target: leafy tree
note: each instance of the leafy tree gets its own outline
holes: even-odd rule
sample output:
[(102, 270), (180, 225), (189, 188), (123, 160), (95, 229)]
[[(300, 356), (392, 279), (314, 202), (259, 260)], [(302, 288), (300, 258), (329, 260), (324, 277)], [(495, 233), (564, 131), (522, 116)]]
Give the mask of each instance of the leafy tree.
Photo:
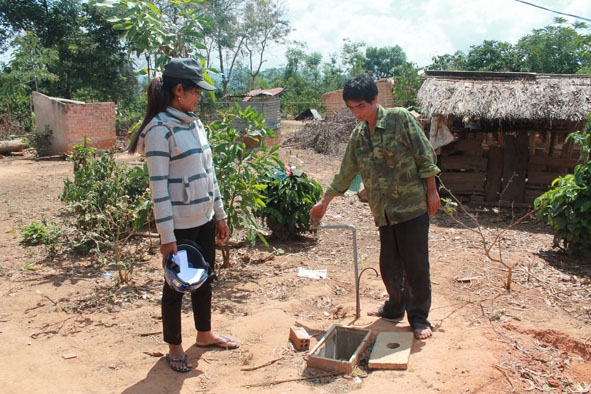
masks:
[(413, 63), (405, 62), (398, 66), (396, 70), (397, 75), (395, 78), (395, 83), (393, 89), (394, 98), (397, 105), (407, 107), (412, 106), (416, 104), (416, 96), (423, 82), (418, 72), (418, 69)]
[(163, 24), (164, 26), (164, 22), (161, 11), (152, 3), (144, 1), (129, 1), (125, 0), (117, 1), (108, 0), (96, 3), (96, 6), (113, 8), (113, 15), (110, 20), (114, 23), (113, 28), (117, 30), (123, 31), (121, 38), (128, 41), (130, 49), (135, 52), (138, 57), (143, 56), (147, 65), (146, 73), (150, 78), (150, 71), (156, 67), (152, 65), (152, 54), (157, 53), (158, 49), (162, 43), (167, 42)]
[[(133, 65), (129, 58), (127, 45), (119, 40), (119, 33), (112, 28), (112, 24), (107, 20), (108, 15), (95, 7), (84, 5), (77, 11), (81, 13), (72, 22), (73, 27), (68, 36), (64, 37), (57, 46), (60, 61), (50, 69), (60, 77), (55, 94), (68, 98), (81, 99), (86, 99), (90, 101), (112, 101), (116, 102), (133, 97), (138, 93), (138, 84)], [(90, 94), (86, 93), (86, 97), (77, 94), (82, 91), (90, 91)], [(51, 87), (47, 86), (47, 90), (51, 91)]]
[(472, 46), (465, 59), (464, 69), (472, 71), (517, 71), (517, 55), (512, 45), (506, 42), (490, 41), (486, 40), (481, 44), (476, 46)]
[(248, 67), (247, 67), (240, 63), (237, 63), (234, 68), (232, 80), (227, 84), (228, 91), (235, 93), (244, 93), (248, 91), (250, 87), (251, 83), (251, 76)]
[(12, 134), (19, 130), (23, 133), (32, 131), (31, 116), (32, 110), (31, 91), (37, 90), (40, 83), (57, 81), (58, 77), (49, 71), (47, 65), (56, 61), (57, 54), (55, 50), (42, 47), (37, 36), (33, 32), (16, 37), (13, 42), (14, 47), (21, 48), (14, 52), (10, 65), (5, 67), (0, 75), (0, 88), (3, 106), (0, 111), (6, 112), (9, 116), (8, 122), (12, 124)]
[(537, 29), (519, 40), (516, 47), (519, 55), (519, 70), (527, 72), (573, 74), (584, 68), (590, 68), (589, 42), (585, 45), (581, 45), (583, 36), (576, 31), (588, 27), (583, 23), (577, 23), (572, 26), (565, 26), (564, 18), (556, 18), (557, 25), (547, 26), (542, 29)]
[[(107, 0), (96, 4), (98, 6), (112, 8), (115, 15), (111, 19), (114, 23), (113, 28), (123, 32), (122, 38), (127, 42), (138, 57), (143, 56), (148, 68), (143, 72), (150, 78), (153, 72), (167, 63), (170, 58), (177, 57), (202, 57), (200, 51), (205, 48), (202, 43), (203, 37), (203, 27), (207, 22), (201, 13), (203, 0), (173, 0), (163, 1), (159, 4), (138, 0)], [(211, 83), (210, 77), (205, 73), (205, 79)]]
[(466, 54), (460, 51), (432, 58), (432, 63), (425, 69), (432, 70), (504, 71), (550, 73), (583, 73), (591, 70), (591, 35), (584, 35), (579, 33), (580, 30), (588, 29), (588, 25), (579, 21), (571, 26), (566, 26), (564, 18), (555, 18), (557, 25), (546, 26), (542, 29), (535, 29), (532, 33), (521, 38), (515, 46), (505, 42), (491, 41), (485, 40), (482, 44), (470, 47), (470, 51)]
[(462, 51), (458, 51), (453, 54), (448, 54), (436, 56), (432, 58), (432, 63), (425, 68), (428, 70), (449, 71), (454, 70), (465, 70), (466, 56)]
[(322, 59), (322, 55), (318, 52), (314, 52), (304, 58), (305, 64), (303, 72), (305, 77), (311, 82), (312, 88), (316, 90), (320, 88), (321, 78), (321, 73), (320, 66)]
[(283, 69), (279, 68), (272, 68), (263, 70), (259, 76), (258, 81), (255, 87), (267, 88), (279, 86), (283, 86), (282, 79), (283, 73)]
[(250, 86), (254, 86), (254, 82), (262, 67), (265, 60), (264, 56), (269, 46), (273, 43), (281, 43), (283, 39), (289, 32), (289, 24), (284, 18), (284, 11), (279, 0), (215, 0), (204, 3), (204, 12), (210, 23), (203, 28), (207, 65), (212, 68), (215, 63), (222, 77), (222, 95), (226, 94), (235, 69), (242, 61), (247, 64), (251, 75), (251, 81)]
[[(137, 92), (138, 84), (125, 46), (119, 41), (117, 32), (113, 30), (104, 13), (84, 2), (73, 0), (37, 1), (38, 0), (16, 2), (0, 0), (0, 13), (5, 31), (13, 38), (12, 59), (3, 69), (2, 79), (8, 88), (0, 92), (0, 97), (6, 96), (9, 103), (13, 97), (22, 98), (28, 96), (26, 105), (11, 109), (10, 116), (16, 116), (22, 119), (30, 116), (31, 99), (30, 92), (35, 89), (48, 95), (92, 101), (110, 101), (133, 100)], [(9, 83), (18, 80), (18, 84)]]
[(304, 51), (305, 44), (298, 42), (292, 42), (286, 53), (287, 61), (287, 65), (284, 70), (283, 79), (279, 84), (286, 89), (282, 97), (282, 101), (294, 104), (289, 108), (283, 107), (283, 111), (296, 115), (313, 105), (319, 105), (320, 99), (320, 95), (325, 91), (324, 87), (314, 83), (315, 79), (318, 74), (318, 65), (321, 59), (318, 54), (309, 55)]
[(0, 0), (0, 30), (3, 34), (0, 37), (0, 47), (5, 50), (7, 46), (17, 36), (27, 32), (33, 32), (41, 41), (41, 45), (45, 47), (49, 47), (53, 46), (65, 36), (68, 34), (72, 27), (72, 17), (77, 11), (79, 1), (67, 0), (58, 0), (49, 2), (46, 0), (30, 0), (26, 1)]
[(251, 77), (251, 83), (250, 87), (253, 88), (255, 80), (261, 69), (265, 61), (264, 56), (266, 50), (271, 44), (276, 43), (281, 44), (290, 31), (289, 22), (284, 18), (285, 12), (284, 8), (280, 2), (271, 0), (257, 0), (247, 3), (244, 15), (244, 28), (247, 33), (244, 40), (244, 46)]
[(379, 48), (373, 47), (369, 47), (366, 49), (364, 69), (373, 79), (380, 79), (398, 76), (400, 73), (400, 68), (404, 66), (407, 62), (407, 58), (405, 53), (400, 46), (397, 45), (393, 47), (383, 47)]
[(362, 74), (365, 70), (364, 68), (366, 60), (361, 50), (361, 48), (365, 47), (365, 43), (361, 42), (352, 42), (349, 38), (345, 38), (341, 51), (341, 61), (344, 68), (345, 74), (351, 75)]
[(342, 88), (347, 79), (344, 74), (343, 70), (338, 63), (336, 55), (331, 55), (330, 59), (322, 65), (322, 90), (327, 92), (337, 90)]
[(206, 65), (211, 68), (217, 62), (217, 71), (221, 74), (222, 82), (222, 95), (226, 95), (234, 70), (238, 65), (238, 60), (241, 53), (244, 40), (244, 36), (241, 34), (239, 24), (239, 16), (246, 0), (215, 0), (204, 3), (204, 11), (205, 15), (208, 19), (209, 23), (203, 26)]
[[(207, 125), (208, 137), (212, 146), (216, 174), (228, 216), (227, 222), (232, 235), (237, 236), (240, 231), (245, 231), (247, 239), (254, 243), (258, 238), (266, 243), (264, 236), (265, 229), (258, 223), (254, 214), (254, 210), (265, 205), (264, 197), (261, 193), (266, 186), (261, 182), (261, 176), (269, 171), (274, 167), (284, 167), (276, 153), (278, 146), (267, 148), (265, 138), (274, 136), (273, 131), (265, 126), (264, 115), (249, 107), (242, 109), (236, 104), (235, 108), (221, 114), (221, 118)], [(226, 242), (222, 247), (223, 263), (224, 268), (229, 265), (230, 244)], [(251, 149), (246, 146), (245, 138), (249, 138), (259, 144), (258, 149)]]

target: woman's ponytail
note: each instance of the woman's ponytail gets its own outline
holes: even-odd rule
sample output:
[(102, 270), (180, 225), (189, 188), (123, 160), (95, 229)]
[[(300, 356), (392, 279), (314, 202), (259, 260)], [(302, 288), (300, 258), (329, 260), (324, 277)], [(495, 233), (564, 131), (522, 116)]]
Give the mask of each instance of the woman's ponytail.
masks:
[(128, 152), (132, 154), (136, 152), (139, 137), (144, 128), (148, 125), (157, 114), (163, 111), (168, 107), (171, 100), (171, 93), (169, 89), (164, 88), (164, 83), (162, 73), (157, 73), (151, 81), (147, 88), (147, 104), (146, 111), (143, 122), (133, 136), (128, 148)]

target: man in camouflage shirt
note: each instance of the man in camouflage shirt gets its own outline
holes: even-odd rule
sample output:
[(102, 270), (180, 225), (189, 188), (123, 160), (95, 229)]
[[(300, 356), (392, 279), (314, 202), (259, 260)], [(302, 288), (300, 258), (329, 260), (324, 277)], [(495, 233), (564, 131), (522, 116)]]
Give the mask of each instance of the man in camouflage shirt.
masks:
[(343, 98), (348, 108), (360, 122), (352, 132), (340, 167), (327, 188), (323, 197), (310, 211), (310, 219), (312, 226), (318, 225), (334, 196), (343, 196), (358, 173), (361, 175), (375, 223), (379, 227), (380, 241), (380, 270), (389, 298), (377, 311), (367, 314), (390, 319), (402, 319), (406, 313), (416, 339), (426, 339), (433, 334), (428, 318), (431, 302), (431, 289), (428, 248), (429, 215), (435, 215), (441, 204), (434, 177), (440, 172), (436, 164), (436, 155), (420, 125), (409, 111), (402, 108), (384, 108), (377, 104), (378, 90), (376, 83), (367, 75), (358, 75), (349, 79), (344, 86)]

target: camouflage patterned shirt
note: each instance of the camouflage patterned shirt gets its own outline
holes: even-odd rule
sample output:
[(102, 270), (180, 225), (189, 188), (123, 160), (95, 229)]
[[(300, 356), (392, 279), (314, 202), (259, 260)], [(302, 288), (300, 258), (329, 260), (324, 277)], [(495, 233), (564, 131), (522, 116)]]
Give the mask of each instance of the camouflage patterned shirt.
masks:
[(361, 176), (376, 226), (401, 223), (415, 218), (427, 212), (426, 183), (424, 179), (437, 175), (440, 171), (436, 164), (436, 155), (421, 126), (410, 112), (402, 108), (393, 108), (385, 109), (379, 106), (376, 126), (373, 135), (370, 136), (367, 122), (360, 122), (352, 132), (340, 167), (326, 190), (326, 195), (339, 196), (346, 192), (358, 172)]

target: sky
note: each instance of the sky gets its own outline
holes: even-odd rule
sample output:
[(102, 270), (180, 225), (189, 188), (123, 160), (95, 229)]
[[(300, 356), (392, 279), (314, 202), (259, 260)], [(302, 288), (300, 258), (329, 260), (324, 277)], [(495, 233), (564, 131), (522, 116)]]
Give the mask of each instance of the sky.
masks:
[[(555, 17), (561, 16), (573, 23), (576, 19), (544, 10), (513, 0), (284, 0), (287, 17), (293, 30), (288, 36), (288, 40), (306, 43), (305, 53), (320, 52), (327, 63), (331, 54), (339, 54), (344, 38), (354, 42), (363, 42), (368, 47), (387, 47), (400, 46), (407, 56), (407, 60), (420, 67), (430, 65), (434, 56), (450, 54), (460, 51), (467, 53), (472, 45), (481, 45), (486, 39), (514, 44), (522, 37), (553, 23)], [(528, 0), (529, 3), (567, 14), (572, 14), (591, 20), (591, 0)], [(286, 65), (285, 47), (276, 46), (271, 49), (264, 68), (279, 67)], [(590, 25), (589, 21), (579, 20)]]

